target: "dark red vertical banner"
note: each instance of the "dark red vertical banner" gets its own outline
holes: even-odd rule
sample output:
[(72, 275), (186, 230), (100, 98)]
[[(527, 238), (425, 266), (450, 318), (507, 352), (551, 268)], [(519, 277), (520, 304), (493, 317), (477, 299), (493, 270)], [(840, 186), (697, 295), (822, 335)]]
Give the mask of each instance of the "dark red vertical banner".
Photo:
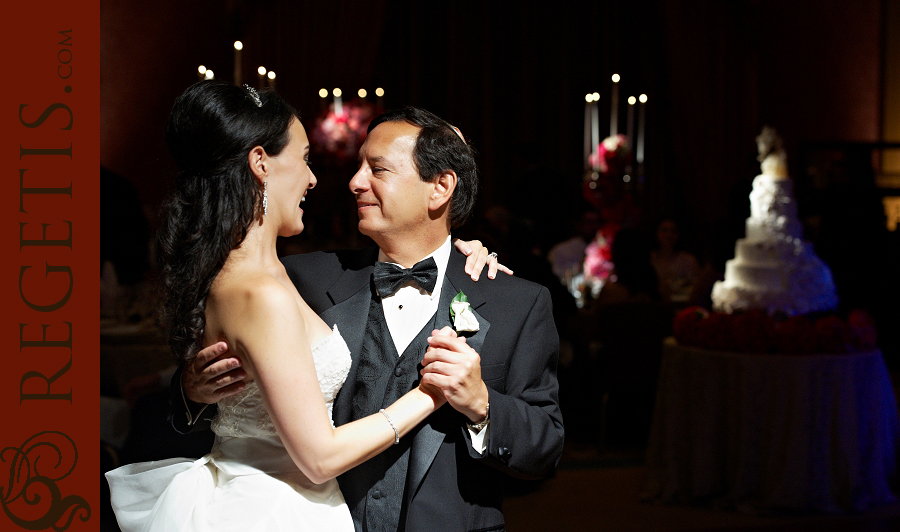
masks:
[(4, 80), (0, 85), (0, 141), (3, 147), (0, 186), (0, 354), (0, 406), (4, 415), (0, 440), (0, 530), (99, 530), (100, 504), (99, 415), (99, 0), (59, 1), (8, 2), (4, 7), (2, 40)]

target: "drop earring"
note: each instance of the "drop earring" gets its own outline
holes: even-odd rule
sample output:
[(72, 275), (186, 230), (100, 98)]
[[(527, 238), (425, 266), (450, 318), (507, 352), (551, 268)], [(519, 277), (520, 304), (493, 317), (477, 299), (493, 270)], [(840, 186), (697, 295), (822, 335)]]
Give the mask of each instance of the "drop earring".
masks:
[(267, 181), (264, 181), (264, 184), (263, 201), (262, 200), (264, 215), (267, 215), (267, 206), (268, 202), (267, 191)]

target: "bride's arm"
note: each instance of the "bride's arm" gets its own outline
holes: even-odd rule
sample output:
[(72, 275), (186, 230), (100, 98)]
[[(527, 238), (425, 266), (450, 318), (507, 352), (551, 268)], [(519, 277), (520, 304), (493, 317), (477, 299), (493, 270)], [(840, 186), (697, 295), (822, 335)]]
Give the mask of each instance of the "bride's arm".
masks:
[(321, 392), (302, 317), (294, 295), (275, 282), (249, 293), (245, 298), (243, 311), (235, 314), (229, 325), (238, 330), (232, 335), (238, 351), (244, 354), (245, 366), (250, 376), (256, 379), (266, 405), (281, 439), (298, 468), (313, 482), (320, 483), (335, 477), (390, 447), (395, 441), (394, 425), (402, 437), (445, 402), (437, 390), (434, 397), (416, 388), (385, 409), (391, 421), (380, 412), (336, 428), (332, 428)]

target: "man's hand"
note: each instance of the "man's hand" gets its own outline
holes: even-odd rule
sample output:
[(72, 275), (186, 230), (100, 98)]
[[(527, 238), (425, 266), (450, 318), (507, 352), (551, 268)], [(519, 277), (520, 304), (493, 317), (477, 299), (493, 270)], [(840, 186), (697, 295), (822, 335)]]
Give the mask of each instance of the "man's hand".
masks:
[(467, 256), (465, 268), (465, 272), (470, 275), (473, 281), (478, 281), (480, 273), (481, 273), (485, 264), (488, 264), (488, 279), (495, 279), (498, 270), (508, 274), (512, 275), (514, 271), (499, 263), (496, 254), (490, 254), (487, 249), (479, 240), (463, 241), (457, 238), (454, 242), (455, 247), (462, 253)]
[(449, 326), (439, 331), (435, 330), (429, 340), (429, 347), (423, 359), (422, 383), (440, 388), (453, 408), (465, 415), (473, 424), (486, 419), (489, 397), (487, 388), (481, 378), (480, 355), (465, 342), (465, 338), (459, 337)]
[(227, 345), (222, 341), (202, 349), (194, 358), (186, 363), (182, 375), (182, 385), (187, 399), (196, 403), (211, 404), (229, 396), (235, 395), (244, 389), (244, 380), (247, 376), (238, 357), (230, 354)]

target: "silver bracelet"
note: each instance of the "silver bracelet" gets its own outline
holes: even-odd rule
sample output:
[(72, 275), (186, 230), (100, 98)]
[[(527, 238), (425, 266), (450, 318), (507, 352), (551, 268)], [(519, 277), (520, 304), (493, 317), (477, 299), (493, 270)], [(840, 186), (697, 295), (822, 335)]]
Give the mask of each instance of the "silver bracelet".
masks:
[(389, 424), (394, 431), (395, 435), (394, 445), (399, 444), (400, 440), (400, 435), (398, 430), (388, 413), (384, 409), (380, 409), (380, 413), (383, 414)]

